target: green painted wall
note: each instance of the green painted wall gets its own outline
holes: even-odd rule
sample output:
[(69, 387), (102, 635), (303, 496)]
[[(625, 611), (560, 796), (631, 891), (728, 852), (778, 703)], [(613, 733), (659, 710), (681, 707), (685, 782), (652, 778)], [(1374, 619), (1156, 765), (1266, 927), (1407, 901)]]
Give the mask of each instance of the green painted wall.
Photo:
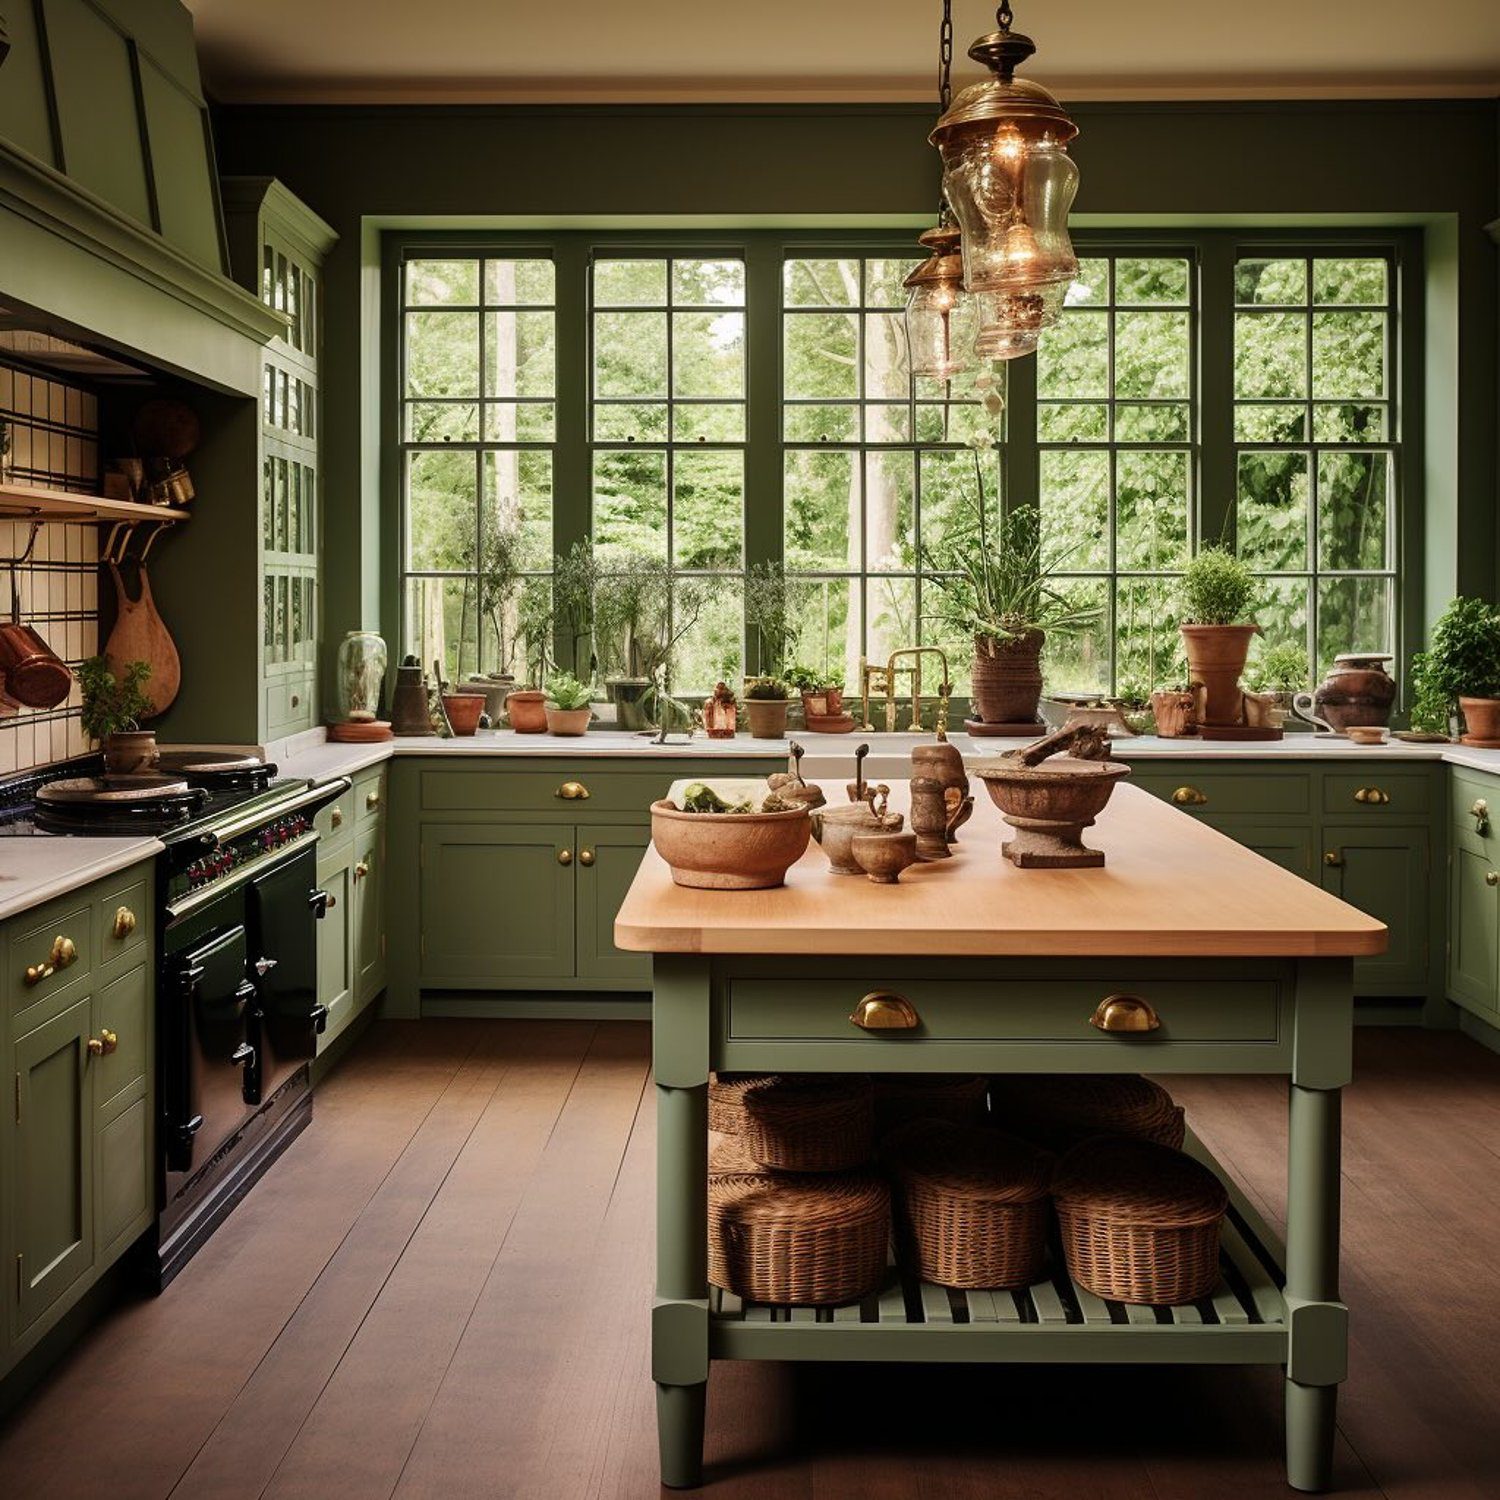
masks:
[[(872, 223), (911, 222), (936, 204), (938, 161), (924, 139), (932, 111), (912, 106), (575, 108), (569, 107), (226, 107), (215, 116), (221, 171), (276, 174), (342, 236), (328, 266), (324, 437), (327, 569), (325, 639), (336, 641), (346, 627), (380, 624), (381, 547), (377, 349), (361, 364), (361, 337), (378, 337), (380, 230), (424, 224), (629, 222), (655, 216), (784, 223), (795, 216)], [(1496, 101), (1356, 102), (1078, 105), (1082, 222), (1355, 223), (1421, 225), (1433, 274), (1421, 324), (1428, 369), (1424, 453), (1430, 526), (1424, 566), (1426, 619), (1457, 589), (1494, 594), (1497, 550), (1497, 248), (1484, 229), (1500, 207)]]

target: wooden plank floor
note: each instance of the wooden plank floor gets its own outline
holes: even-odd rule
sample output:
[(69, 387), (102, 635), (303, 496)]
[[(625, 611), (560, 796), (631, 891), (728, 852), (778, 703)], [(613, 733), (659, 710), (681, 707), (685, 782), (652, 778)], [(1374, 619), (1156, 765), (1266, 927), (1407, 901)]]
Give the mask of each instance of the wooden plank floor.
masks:
[[(315, 1122), (162, 1297), (123, 1306), (93, 1331), (0, 1431), (0, 1495), (7, 1500), (302, 1500), (631, 1499), (658, 1494), (645, 1316), (651, 1276), (653, 1121), (644, 1023), (432, 1021), (378, 1026), (319, 1094)], [(1266, 1370), (896, 1368), (716, 1365), (709, 1403), (710, 1494), (720, 1500), (1245, 1500), (1282, 1497), (1280, 1378)], [(1493, 1265), (1500, 1238), (1500, 1060), (1455, 1035), (1386, 1029), (1357, 1035), (1357, 1082), (1346, 1094), (1345, 1294), (1353, 1310), (1352, 1370), (1341, 1406), (1337, 1479), (1343, 1494), (1407, 1500), (1494, 1500), (1500, 1491), (1500, 1308)], [(1273, 1222), (1279, 1222), (1285, 1136), (1283, 1089), (1273, 1079), (1179, 1079), (1173, 1086), (1196, 1129)]]

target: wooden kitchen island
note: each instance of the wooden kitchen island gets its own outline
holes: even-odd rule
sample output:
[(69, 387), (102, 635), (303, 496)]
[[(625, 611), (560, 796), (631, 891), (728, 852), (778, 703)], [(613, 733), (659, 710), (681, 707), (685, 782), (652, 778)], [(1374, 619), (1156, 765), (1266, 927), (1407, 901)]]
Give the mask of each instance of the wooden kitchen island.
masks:
[[(977, 784), (978, 805), (950, 860), (911, 867), (895, 887), (833, 874), (815, 843), (776, 891), (712, 892), (677, 888), (655, 850), (648, 850), (615, 924), (618, 947), (653, 953), (654, 1061), (658, 1111), (657, 1280), (652, 1316), (662, 1481), (677, 1488), (700, 1484), (706, 1387), (711, 1359), (1262, 1364), (1285, 1366), (1287, 1479), (1296, 1489), (1318, 1490), (1329, 1484), (1337, 1386), (1346, 1373), (1347, 1313), (1338, 1292), (1340, 1090), (1350, 1077), (1353, 959), (1384, 950), (1383, 925), (1126, 783), (1120, 787), (1086, 841), (1108, 855), (1104, 869), (1017, 870), (1000, 857), (1005, 826)], [(760, 1307), (708, 1285), (706, 1273), (707, 1083), (710, 1070), (761, 1072), (1113, 1073), (1282, 1073), (1290, 1084), (1285, 1248), (1189, 1131), (1187, 1147), (1227, 1180), (1232, 1205), (1223, 1236), (1223, 1280), (1201, 1303), (1157, 1309), (1105, 1303), (1074, 1283), (1055, 1257), (1050, 1278), (1022, 1292), (955, 1292), (890, 1276), (879, 1295), (839, 1309)], [(875, 990), (899, 992), (921, 1018), (913, 1029), (866, 1031), (858, 1024), (861, 1000)], [(1124, 992), (1146, 1002), (1161, 1024), (1153, 1031), (1105, 1032), (1092, 1023), (1101, 1000)], [(845, 800), (842, 786), (824, 785), (830, 803)]]

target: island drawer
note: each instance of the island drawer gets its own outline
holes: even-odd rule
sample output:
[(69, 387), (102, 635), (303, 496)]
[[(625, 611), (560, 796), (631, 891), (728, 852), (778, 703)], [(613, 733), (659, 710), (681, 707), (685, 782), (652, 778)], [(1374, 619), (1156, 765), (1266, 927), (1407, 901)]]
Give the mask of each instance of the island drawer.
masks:
[(1323, 811), (1342, 815), (1357, 814), (1361, 811), (1381, 812), (1391, 816), (1425, 815), (1430, 807), (1432, 782), (1426, 771), (1406, 769), (1394, 771), (1374, 766), (1360, 773), (1328, 773), (1323, 778)]
[[(772, 1052), (790, 1069), (802, 1048), (820, 1054), (821, 1065), (849, 1053), (851, 1065), (876, 1070), (909, 1065), (913, 1054), (996, 1045), (1023, 1053), (1029, 1048), (1078, 1057), (1078, 1070), (1114, 1070), (1122, 1057), (1148, 1068), (1175, 1046), (1205, 1057), (1209, 1051), (1279, 1052), (1286, 1039), (1286, 987), (1274, 978), (1137, 978), (1118, 984), (1071, 978), (968, 980), (890, 979), (871, 973), (838, 979), (800, 980), (765, 977), (729, 977), (722, 986), (717, 1037), (720, 1067), (751, 1066), (750, 1053), (755, 1067), (774, 1067)], [(1120, 993), (1144, 1000), (1160, 1023), (1151, 1031), (1103, 1031), (1092, 1023), (1097, 1009), (1106, 998)], [(907, 1029), (865, 1030), (851, 1018), (869, 995), (895, 995), (906, 1002), (917, 1021)], [(995, 1065), (975, 1058), (976, 1071)]]
[[(421, 778), (421, 807), (424, 812), (552, 812), (571, 820), (599, 814), (631, 813), (647, 822), (651, 802), (664, 796), (674, 781), (685, 775), (703, 774), (701, 768), (673, 759), (650, 771), (624, 770), (562, 761), (545, 769), (512, 769), (490, 762), (481, 769), (424, 769)], [(712, 769), (714, 777), (765, 776), (776, 764), (728, 762)]]
[(1309, 814), (1312, 810), (1311, 774), (1268, 774), (1264, 772), (1226, 772), (1204, 769), (1201, 763), (1182, 763), (1169, 769), (1156, 764), (1148, 769), (1133, 765), (1131, 782), (1191, 814)]

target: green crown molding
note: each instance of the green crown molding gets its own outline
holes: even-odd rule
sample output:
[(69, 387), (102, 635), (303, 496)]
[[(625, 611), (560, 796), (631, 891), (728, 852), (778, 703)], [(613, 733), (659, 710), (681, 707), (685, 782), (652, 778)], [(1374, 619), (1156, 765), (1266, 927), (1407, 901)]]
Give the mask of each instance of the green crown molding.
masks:
[[(59, 172), (10, 143), (0, 139), (0, 208), (59, 238), (217, 325), (226, 334), (262, 345), (288, 327), (288, 319), (265, 306), (230, 279), (201, 265), (159, 236)], [(206, 357), (203, 366), (210, 370), (216, 361)]]
[(338, 232), (298, 198), (274, 176), (227, 176), (220, 179), (220, 195), (226, 213), (260, 213), (305, 256), (320, 262), (339, 240)]

